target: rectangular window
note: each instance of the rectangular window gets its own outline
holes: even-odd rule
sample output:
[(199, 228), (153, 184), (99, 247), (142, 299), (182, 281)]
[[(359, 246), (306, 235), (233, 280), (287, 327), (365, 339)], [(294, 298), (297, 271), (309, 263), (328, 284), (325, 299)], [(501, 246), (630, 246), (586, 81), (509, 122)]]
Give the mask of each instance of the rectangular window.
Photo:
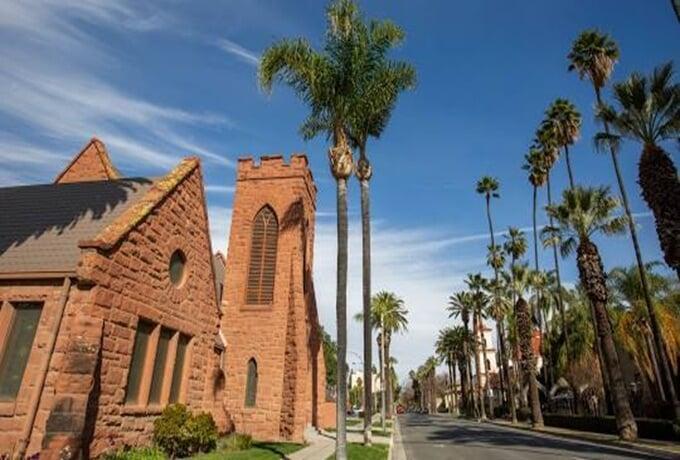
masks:
[(178, 340), (175, 362), (173, 371), (169, 402), (171, 403), (175, 403), (179, 401), (184, 369), (184, 363), (189, 343), (189, 337), (183, 334), (180, 334)]
[(154, 329), (154, 325), (145, 321), (139, 321), (137, 329), (128, 379), (126, 398), (126, 404), (136, 404), (140, 402), (139, 399), (147, 352), (151, 335)]
[(0, 361), (0, 400), (14, 400), (18, 393), (31, 350), (40, 318), (42, 307), (41, 303), (22, 302), (3, 307), (12, 309), (8, 330), (8, 335), (5, 342), (4, 352)]
[(184, 366), (186, 360), (191, 337), (181, 333), (141, 319), (138, 325), (128, 379), (127, 391), (125, 400), (126, 404), (139, 406), (156, 405), (164, 405), (170, 402), (176, 402), (180, 399)]
[(173, 331), (162, 327), (161, 330), (156, 352), (153, 369), (150, 394), (149, 395), (149, 404), (160, 404), (162, 393), (169, 345), (173, 335)]

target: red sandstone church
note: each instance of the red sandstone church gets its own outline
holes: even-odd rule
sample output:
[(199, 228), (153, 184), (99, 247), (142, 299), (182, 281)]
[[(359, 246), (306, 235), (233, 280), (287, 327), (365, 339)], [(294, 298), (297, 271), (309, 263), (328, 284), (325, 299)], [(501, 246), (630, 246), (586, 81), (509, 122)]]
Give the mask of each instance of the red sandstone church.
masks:
[(335, 404), (326, 400), (325, 370), (312, 276), (316, 189), (305, 156), (295, 154), (287, 164), (281, 156), (263, 157), (257, 165), (251, 158), (239, 161), (227, 260), (212, 251), (200, 161), (187, 157), (161, 178), (122, 178), (100, 140), (92, 139), (51, 184), (0, 188), (0, 453), (20, 457), (41, 453), (41, 458), (59, 458), (62, 450), (80, 451), (85, 459), (122, 446), (150, 443), (153, 420), (168, 403), (181, 402), (196, 411), (210, 411), (221, 429), (249, 433), (260, 439), (303, 441), (306, 428), (333, 426)]

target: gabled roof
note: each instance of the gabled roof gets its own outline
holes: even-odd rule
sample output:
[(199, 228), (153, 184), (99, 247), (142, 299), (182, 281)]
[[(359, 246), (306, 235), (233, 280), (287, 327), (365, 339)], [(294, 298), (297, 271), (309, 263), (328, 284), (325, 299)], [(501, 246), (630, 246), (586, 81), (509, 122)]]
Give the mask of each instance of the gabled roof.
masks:
[[(121, 174), (115, 167), (111, 161), (104, 143), (95, 137), (93, 137), (57, 176), (54, 182), (58, 183), (88, 181), (101, 180), (113, 180), (121, 178)], [(97, 168), (92, 168), (92, 161), (99, 164)]]
[(104, 228), (113, 222), (149, 191), (153, 184), (152, 180), (144, 178), (132, 178), (106, 181), (81, 182), (0, 188), (0, 274), (71, 272), (75, 270), (80, 254), (79, 241), (94, 238)]

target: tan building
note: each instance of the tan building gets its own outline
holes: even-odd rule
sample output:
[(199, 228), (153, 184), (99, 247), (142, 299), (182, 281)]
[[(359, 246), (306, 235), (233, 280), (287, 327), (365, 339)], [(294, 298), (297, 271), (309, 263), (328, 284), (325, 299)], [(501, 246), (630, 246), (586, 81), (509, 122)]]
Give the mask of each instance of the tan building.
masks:
[[(234, 408), (236, 426), (262, 437), (300, 439), (300, 428), (319, 421), (315, 395), (324, 390), (323, 357), (313, 365), (296, 355), (291, 368), (292, 350), (317, 349), (318, 338), (311, 277), (311, 245), (307, 254), (291, 250), (294, 239), (304, 234), (285, 227), (289, 215), (281, 214), (281, 255), (277, 254), (277, 275), (275, 299), (290, 298), (289, 303), (274, 303), (267, 307), (281, 319), (290, 313), (292, 320), (280, 320), (277, 327), (244, 334), (231, 327), (229, 340), (220, 330), (221, 270), (225, 270), (233, 293), (243, 286), (238, 274), (246, 265), (228, 266), (212, 255), (200, 162), (188, 157), (162, 178), (121, 178), (101, 142), (93, 138), (52, 184), (0, 188), (0, 453), (21, 456), (40, 453), (41, 458), (68, 458), (67, 451), (89, 457), (126, 445), (147, 444), (151, 438), (153, 421), (168, 403), (183, 402), (195, 411), (210, 411), (223, 431), (232, 426), (228, 405)], [(245, 366), (235, 359), (254, 349), (259, 368), (256, 409), (240, 410), (234, 401), (243, 401), (244, 389), (236, 384), (242, 381)], [(306, 236), (313, 233), (313, 205), (304, 210)], [(251, 348), (248, 342), (275, 344), (283, 336), (286, 348)], [(239, 233), (248, 236), (236, 245), (249, 244), (250, 231), (232, 227), (232, 242)], [(233, 216), (246, 215), (252, 208), (236, 201)], [(234, 309), (234, 320), (248, 328), (248, 318)], [(305, 271), (307, 279), (287, 271), (293, 267)], [(282, 210), (273, 192), (271, 209)], [(321, 379), (312, 380), (310, 372), (321, 369)], [(225, 343), (229, 366), (224, 375)], [(227, 313), (237, 303), (225, 302)]]

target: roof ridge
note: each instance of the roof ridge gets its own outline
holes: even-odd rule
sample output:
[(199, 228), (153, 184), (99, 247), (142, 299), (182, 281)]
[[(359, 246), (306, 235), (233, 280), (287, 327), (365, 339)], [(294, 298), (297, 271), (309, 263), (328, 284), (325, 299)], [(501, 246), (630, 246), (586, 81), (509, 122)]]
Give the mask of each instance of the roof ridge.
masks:
[(200, 165), (200, 160), (196, 157), (186, 157), (171, 171), (153, 184), (153, 185), (136, 203), (131, 206), (113, 222), (101, 231), (91, 240), (79, 242), (79, 248), (94, 248), (108, 250), (115, 246), (119, 241), (140, 223), (193, 171)]

